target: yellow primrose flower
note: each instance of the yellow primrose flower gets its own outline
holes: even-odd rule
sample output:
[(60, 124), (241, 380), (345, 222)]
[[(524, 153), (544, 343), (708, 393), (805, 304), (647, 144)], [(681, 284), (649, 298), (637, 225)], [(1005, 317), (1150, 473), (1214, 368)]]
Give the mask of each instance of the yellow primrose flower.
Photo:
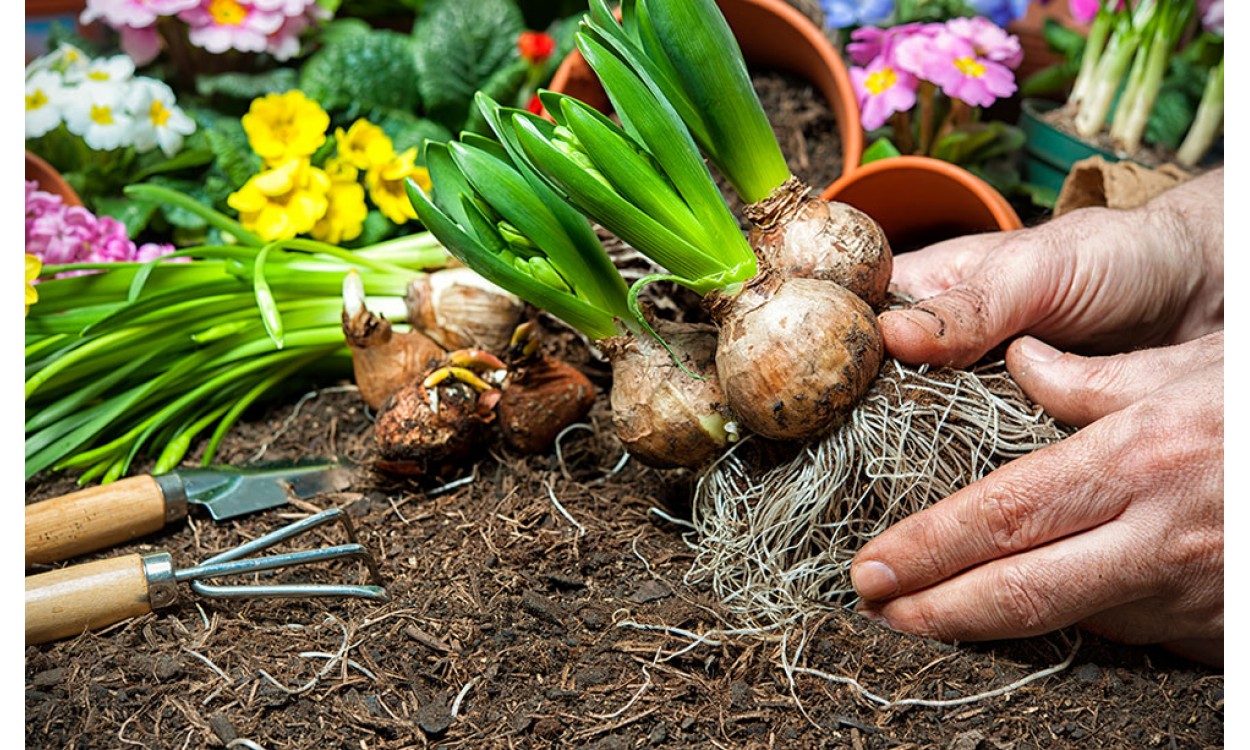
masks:
[(268, 166), (275, 166), (293, 158), (309, 157), (326, 141), (326, 131), (330, 123), (329, 115), (315, 102), (309, 99), (299, 89), (286, 92), (270, 94), (253, 100), (247, 113), (240, 119), (253, 150), (264, 159)]
[(326, 213), (328, 206), (327, 195), (331, 182), (325, 171), (312, 166), (307, 159), (293, 158), (269, 170), (264, 171), (250, 178), (245, 185), (228, 197), (227, 204), (238, 211), (240, 220), (244, 228), (257, 233), (265, 241), (288, 239), (309, 232)]
[(25, 293), (26, 315), (28, 315), (30, 307), (38, 301), (38, 293), (33, 283), (38, 278), (42, 268), (42, 264), (40, 260), (37, 256), (27, 253), (25, 256)]
[(368, 186), (370, 199), (389, 220), (396, 224), (403, 224), (410, 220), (417, 220), (417, 215), (407, 195), (404, 183), (406, 178), (411, 177), (425, 190), (429, 190), (431, 185), (428, 171), (424, 168), (415, 165), (417, 147), (412, 147), (387, 162), (370, 168), (366, 175), (366, 185)]
[(328, 207), (324, 216), (312, 229), (312, 236), (319, 240), (334, 244), (352, 240), (360, 236), (368, 210), (365, 201), (365, 190), (357, 180), (358, 170), (345, 160), (332, 158), (326, 162), (325, 170), (330, 180), (328, 195)]
[(395, 155), (393, 143), (381, 128), (362, 118), (357, 120), (345, 131), (341, 128), (337, 128), (335, 134), (339, 156), (359, 169), (366, 170), (391, 160)]

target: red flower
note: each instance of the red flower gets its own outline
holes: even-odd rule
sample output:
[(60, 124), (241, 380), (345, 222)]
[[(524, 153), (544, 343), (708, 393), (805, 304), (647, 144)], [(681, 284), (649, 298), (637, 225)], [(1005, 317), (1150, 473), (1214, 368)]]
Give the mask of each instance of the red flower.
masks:
[(554, 51), (556, 46), (554, 38), (545, 32), (525, 31), (518, 36), (517, 44), (521, 57), (530, 63), (536, 65), (545, 62)]
[(537, 95), (533, 95), (527, 104), (526, 109), (533, 114), (541, 116), (543, 113), (544, 108), (539, 96)]

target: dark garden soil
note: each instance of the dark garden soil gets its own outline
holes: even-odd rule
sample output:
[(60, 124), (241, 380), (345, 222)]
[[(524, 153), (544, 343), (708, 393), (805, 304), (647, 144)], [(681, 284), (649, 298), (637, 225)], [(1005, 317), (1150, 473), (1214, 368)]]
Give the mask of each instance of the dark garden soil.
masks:
[[(221, 523), (197, 517), (93, 558), (164, 549), (185, 567), (319, 509), (343, 507), (380, 567), (391, 602), (205, 599), (183, 587), (178, 605), (99, 631), (25, 650), (25, 739), (28, 748), (500, 748), (958, 748), (1206, 748), (1223, 746), (1223, 675), (1151, 649), (1115, 645), (1075, 631), (1013, 642), (950, 646), (895, 633), (843, 610), (788, 634), (732, 634), (738, 626), (702, 586), (684, 581), (692, 556), (677, 519), (688, 518), (692, 474), (652, 470), (623, 457), (607, 412), (608, 371), (574, 341), (560, 351), (588, 373), (602, 393), (585, 426), (569, 430), (551, 455), (517, 456), (501, 448), (437, 481), (399, 480), (373, 471), (372, 417), (349, 382), (298, 391), (251, 415), (225, 439), (216, 460), (233, 464), (339, 454), (356, 466), (352, 486), (299, 504)], [(75, 489), (72, 477), (44, 476), (26, 484), (28, 503)], [(341, 562), (318, 567), (325, 580), (362, 582), (360, 564)], [(343, 543), (339, 528), (314, 533), (303, 546)], [(312, 572), (266, 573), (266, 580), (302, 580)], [(1058, 665), (1062, 668), (1010, 690), (1012, 684)], [(825, 164), (830, 156), (807, 151), (809, 165)]]

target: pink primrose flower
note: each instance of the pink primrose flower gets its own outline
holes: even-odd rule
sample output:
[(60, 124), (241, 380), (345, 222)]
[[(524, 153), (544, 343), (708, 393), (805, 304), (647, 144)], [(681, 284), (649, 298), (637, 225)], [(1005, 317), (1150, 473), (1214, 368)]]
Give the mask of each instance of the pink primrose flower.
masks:
[(882, 56), (888, 61), (893, 59), (893, 50), (900, 41), (915, 36), (931, 36), (941, 28), (939, 24), (910, 23), (883, 29), (867, 26), (858, 28), (850, 34), (853, 41), (847, 44), (846, 51), (854, 63), (861, 66), (867, 65), (876, 58)]
[[(149, 242), (139, 246), (134, 256), (133, 260), (140, 262), (147, 262), (159, 257), (163, 257), (175, 251), (175, 246), (168, 243), (151, 243)], [(168, 262), (190, 262), (192, 258), (186, 257), (180, 257), (176, 258), (171, 258)]]
[(229, 50), (261, 53), (269, 47), (269, 37), (280, 30), (287, 19), (280, 11), (266, 10), (257, 7), (255, 3), (237, 0), (203, 0), (195, 7), (184, 11), (178, 15), (189, 26), (188, 37), (191, 43), (215, 54), (223, 53)]
[(142, 28), (150, 26), (161, 16), (174, 15), (197, 5), (200, 0), (87, 0), (85, 8), (80, 16), (80, 23), (87, 24), (100, 19), (117, 30), (123, 27)]
[(951, 19), (945, 23), (946, 30), (972, 44), (977, 55), (1002, 64), (1014, 70), (1022, 62), (1023, 52), (1019, 39), (988, 19), (980, 16), (972, 17), (960, 17)]
[(893, 66), (883, 56), (879, 56), (865, 67), (852, 67), (849, 72), (853, 88), (856, 94), (861, 114), (861, 123), (865, 130), (873, 130), (885, 124), (893, 113), (910, 110), (915, 104), (917, 83), (916, 78), (908, 73)]
[(120, 46), (123, 52), (131, 58), (136, 66), (142, 66), (154, 61), (163, 49), (163, 41), (155, 25), (143, 27), (122, 26), (117, 28)]
[(972, 43), (946, 31), (933, 37), (916, 37), (902, 41), (895, 52), (898, 67), (940, 87), (947, 96), (974, 106), (987, 107), (998, 99), (1015, 94), (1016, 86), (1012, 71), (1003, 64), (978, 55)]

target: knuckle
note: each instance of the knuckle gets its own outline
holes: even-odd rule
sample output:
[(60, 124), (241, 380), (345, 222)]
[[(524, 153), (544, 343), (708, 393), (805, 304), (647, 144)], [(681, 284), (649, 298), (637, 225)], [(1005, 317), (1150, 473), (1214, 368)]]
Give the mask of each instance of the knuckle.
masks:
[(1000, 484), (994, 492), (983, 499), (980, 516), (985, 526), (984, 533), (991, 552), (996, 556), (1003, 556), (1023, 551), (1032, 547), (1037, 542), (1035, 530), (1039, 524), (1036, 516), (1038, 509), (1035, 504), (1025, 499), (1020, 493)]
[(1010, 566), (1004, 570), (998, 580), (995, 595), (998, 613), (1007, 627), (1023, 633), (1035, 633), (1043, 629), (1054, 612), (1053, 602), (1043, 593), (1043, 589), (1033, 577), (1017, 566)]

